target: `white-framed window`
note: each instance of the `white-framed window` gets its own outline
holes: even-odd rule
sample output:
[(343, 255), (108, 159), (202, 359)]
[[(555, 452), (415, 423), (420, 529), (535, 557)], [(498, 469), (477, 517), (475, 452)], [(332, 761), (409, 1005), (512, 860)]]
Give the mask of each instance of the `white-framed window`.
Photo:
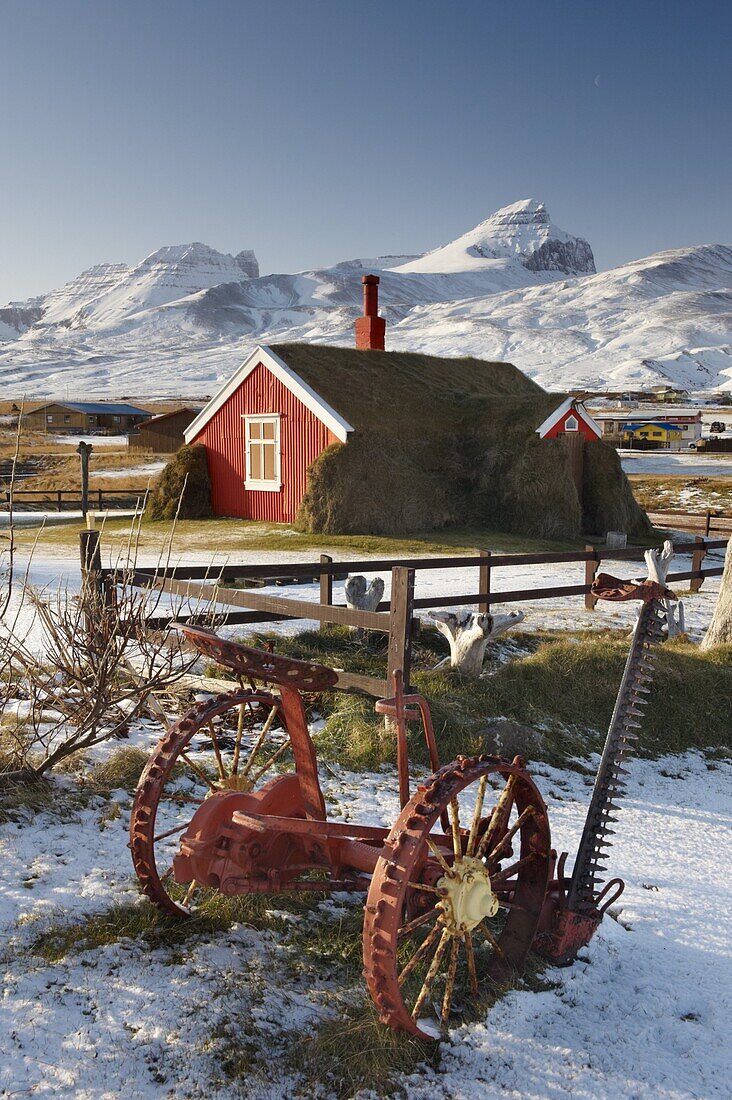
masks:
[(565, 431), (570, 432), (574, 432), (578, 431), (579, 427), (578, 419), (573, 415), (566, 418), (565, 425)]
[(276, 491), (281, 488), (280, 421), (279, 414), (245, 415), (246, 457), (246, 471), (245, 488), (249, 490)]
[(53, 423), (53, 414), (46, 414), (46, 420), (48, 424)]

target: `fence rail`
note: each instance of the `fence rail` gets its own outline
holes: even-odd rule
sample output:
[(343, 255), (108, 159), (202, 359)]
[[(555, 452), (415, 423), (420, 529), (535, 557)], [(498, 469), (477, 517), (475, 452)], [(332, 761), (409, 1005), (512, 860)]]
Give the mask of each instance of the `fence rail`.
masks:
[(654, 525), (671, 529), (686, 530), (703, 534), (707, 537), (714, 533), (721, 533), (732, 534), (732, 515), (709, 509), (704, 512), (697, 514), (668, 510), (647, 513)]
[[(385, 633), (389, 640), (386, 679), (339, 672), (339, 686), (381, 697), (389, 693), (394, 672), (400, 668), (408, 685), (416, 610), (474, 605), (484, 612), (497, 605), (584, 595), (586, 609), (594, 611), (597, 601), (590, 588), (604, 560), (642, 561), (642, 548), (614, 549), (587, 545), (583, 551), (530, 554), (497, 554), (487, 551), (461, 556), (335, 561), (324, 553), (317, 562), (210, 566), (184, 565), (134, 570), (102, 569), (96, 553), (94, 570), (101, 584), (108, 589), (124, 583), (174, 596), (235, 609), (213, 619), (228, 624), (254, 624), (296, 619), (317, 621), (322, 629), (338, 624)], [(333, 577), (347, 573), (372, 573), (388, 569), (391, 573), (391, 597), (372, 612), (361, 611), (333, 602)], [(494, 571), (509, 566), (572, 564), (583, 565), (583, 583), (523, 589), (495, 589)], [(414, 598), (415, 578), (420, 571), (476, 568), (478, 591)], [(727, 538), (710, 539), (698, 535), (693, 543), (680, 543), (674, 548), (692, 555), (691, 569), (668, 574), (668, 582), (690, 581), (691, 592), (698, 592), (706, 578), (722, 576), (722, 565), (702, 568), (709, 552), (727, 547)], [(319, 582), (318, 602), (227, 587), (226, 581), (254, 579), (301, 579)], [(210, 613), (193, 612), (174, 615), (154, 615), (147, 620), (150, 629), (161, 629), (172, 623), (211, 621)], [(82, 531), (82, 568), (88, 570), (90, 538), (98, 549), (99, 532)]]
[[(76, 490), (39, 490), (13, 489), (12, 494), (13, 506), (22, 502), (24, 498), (36, 498), (30, 502), (40, 504), (46, 503), (54, 504), (57, 512), (62, 512), (64, 505), (82, 507), (82, 498), (80, 492)], [(101, 510), (104, 504), (104, 500), (110, 498), (121, 498), (120, 503), (126, 501), (132, 503), (144, 498), (146, 492), (126, 489), (90, 489), (88, 501), (90, 506), (94, 506)], [(9, 507), (11, 499), (11, 493), (8, 489), (4, 491), (5, 506)]]

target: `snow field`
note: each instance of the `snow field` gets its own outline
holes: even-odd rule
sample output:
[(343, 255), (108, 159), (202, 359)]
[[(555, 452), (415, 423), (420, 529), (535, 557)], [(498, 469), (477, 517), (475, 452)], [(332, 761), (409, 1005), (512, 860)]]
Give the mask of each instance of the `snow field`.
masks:
[[(0, 1072), (0, 1086), (10, 1095), (105, 1097), (209, 1096), (258, 1098), (300, 1095), (286, 1055), (287, 1031), (307, 1031), (329, 1016), (343, 991), (327, 973), (302, 983), (288, 971), (286, 939), (273, 897), (274, 929), (257, 930), (239, 925), (212, 938), (196, 937), (175, 949), (122, 940), (93, 951), (74, 951), (50, 965), (19, 950), (51, 921), (69, 922), (135, 895), (126, 842), (130, 798), (118, 791), (122, 817), (100, 829), (95, 808), (64, 824), (46, 815), (34, 827), (0, 826), (2, 901), (0, 921), (11, 942), (0, 1003), (0, 1029), (6, 1054)], [(732, 824), (731, 764), (693, 753), (657, 761), (634, 760), (608, 872), (626, 877), (627, 890), (580, 959), (570, 969), (547, 968), (545, 992), (515, 991), (497, 1003), (483, 1020), (456, 1027), (443, 1047), (438, 1070), (424, 1069), (401, 1082), (410, 1100), (454, 1097), (463, 1100), (636, 1097), (675, 1100), (725, 1097), (730, 1066), (726, 1040), (732, 985), (730, 954), (730, 883), (720, 854), (728, 849)], [(322, 779), (332, 818), (391, 824), (397, 812), (396, 777), (386, 769), (374, 775), (353, 775), (331, 766)], [(554, 847), (575, 850), (590, 792), (591, 776), (537, 765), (532, 771), (548, 804)], [(265, 1063), (248, 1075), (244, 1089), (223, 1077), (210, 1036), (226, 1023), (243, 1029), (242, 1041), (258, 1047)], [(336, 898), (313, 906), (313, 917), (288, 916), (289, 921), (336, 921), (341, 902)]]
[[(355, 993), (325, 966), (299, 973), (297, 943), (288, 939), (288, 926), (307, 936), (309, 927), (337, 930), (340, 913), (352, 911), (345, 897), (313, 901), (312, 914), (282, 914), (272, 898), (272, 926), (259, 929), (240, 924), (214, 936), (196, 936), (172, 947), (125, 939), (91, 950), (73, 949), (52, 964), (27, 952), (38, 934), (138, 898), (127, 843), (131, 796), (121, 789), (111, 796), (121, 812), (115, 819), (101, 796), (65, 815), (44, 813), (31, 822), (0, 824), (0, 957), (4, 955), (0, 1017), (0, 1095), (71, 1096), (86, 1100), (228, 1097), (257, 1100), (314, 1095), (311, 1086), (300, 1087), (288, 1054), (288, 1042), (313, 1031)], [(607, 872), (626, 878), (626, 891), (579, 960), (570, 969), (547, 968), (543, 992), (512, 991), (481, 1019), (454, 1027), (436, 1069), (424, 1068), (399, 1082), (410, 1100), (566, 1100), (656, 1100), (727, 1100), (731, 1066), (727, 1040), (732, 984), (732, 887), (724, 864), (732, 836), (732, 763), (692, 752), (679, 757), (633, 761)], [(354, 775), (331, 763), (320, 775), (331, 818), (390, 825), (399, 811), (393, 770)], [(553, 847), (574, 852), (582, 828), (597, 757), (575, 772), (539, 764), (529, 767), (549, 807)], [(633, 605), (608, 605), (588, 614), (581, 598), (527, 603), (525, 628), (630, 627), (636, 615)], [(495, 569), (493, 584), (507, 589), (578, 583), (582, 565)], [(43, 553), (32, 560), (29, 579), (44, 588), (79, 584), (76, 560)], [(477, 569), (418, 571), (417, 595), (475, 590)], [(254, 1064), (238, 1082), (222, 1073), (219, 1035), (234, 1033), (242, 1050), (254, 1052)], [(719, 583), (717, 578), (685, 602), (690, 633), (698, 639), (710, 618)], [(140, 722), (127, 743), (149, 749), (161, 732), (154, 722)], [(296, 585), (257, 590), (317, 599), (316, 587)], [(605, 562), (603, 568), (622, 577), (643, 571), (641, 563)], [(256, 560), (310, 560), (311, 552), (251, 555)], [(307, 625), (296, 621), (266, 627), (291, 632)], [(28, 609), (20, 608), (20, 623), (29, 631)], [(680, 556), (673, 567), (686, 569), (688, 557)], [(99, 759), (118, 745), (95, 749)], [(469, 797), (460, 817), (469, 820)]]

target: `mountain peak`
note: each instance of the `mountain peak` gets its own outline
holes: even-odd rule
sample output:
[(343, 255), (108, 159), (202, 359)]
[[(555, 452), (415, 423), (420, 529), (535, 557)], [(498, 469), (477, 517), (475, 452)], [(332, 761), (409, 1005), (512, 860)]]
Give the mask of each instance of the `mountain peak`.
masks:
[(424, 255), (417, 260), (396, 270), (407, 272), (466, 272), (501, 266), (498, 261), (514, 260), (532, 272), (555, 272), (567, 275), (594, 274), (596, 270), (591, 247), (586, 240), (573, 236), (552, 223), (544, 202), (533, 199), (524, 199), (499, 209), (482, 222), (449, 244)]
[[(231, 280), (243, 277), (254, 278), (259, 277), (259, 267), (255, 254), (252, 250), (242, 250), (236, 256), (220, 252), (203, 242), (193, 242), (185, 244), (163, 246), (149, 255), (136, 266), (138, 270), (152, 269), (160, 266), (173, 268), (182, 271), (213, 271), (222, 273), (221, 281)], [(201, 288), (210, 283), (207, 277)]]

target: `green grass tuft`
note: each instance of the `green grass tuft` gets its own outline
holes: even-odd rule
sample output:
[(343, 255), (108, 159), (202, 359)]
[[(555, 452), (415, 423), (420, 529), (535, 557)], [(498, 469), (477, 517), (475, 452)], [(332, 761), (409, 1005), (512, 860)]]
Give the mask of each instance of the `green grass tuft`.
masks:
[[(491, 723), (499, 717), (538, 731), (539, 739), (529, 729), (513, 728), (514, 750), (557, 765), (600, 749), (609, 723), (628, 651), (627, 631), (511, 633), (509, 642), (520, 655), (506, 662), (488, 661), (484, 675), (476, 681), (450, 671), (429, 671), (446, 653), (446, 642), (435, 630), (421, 630), (414, 649), (412, 684), (430, 703), (442, 760), (483, 751), (506, 751), (505, 746), (497, 745)], [(638, 752), (649, 755), (730, 745), (728, 714), (732, 712), (732, 646), (704, 652), (684, 639), (662, 645)], [(395, 741), (367, 698), (343, 693), (324, 693), (313, 704), (327, 721), (317, 740), (319, 754), (359, 771), (395, 762)], [(385, 675), (386, 645), (381, 636), (358, 638), (342, 627), (323, 632), (311, 631), (287, 638), (255, 635), (254, 644), (270, 638), (277, 652), (375, 676)], [(411, 759), (425, 765), (428, 761), (421, 728), (411, 723), (409, 734)]]
[(143, 769), (149, 758), (149, 753), (139, 748), (128, 746), (124, 746), (117, 749), (107, 758), (94, 766), (89, 773), (88, 781), (91, 788), (100, 793), (108, 793), (121, 788), (132, 792), (136, 787)]

